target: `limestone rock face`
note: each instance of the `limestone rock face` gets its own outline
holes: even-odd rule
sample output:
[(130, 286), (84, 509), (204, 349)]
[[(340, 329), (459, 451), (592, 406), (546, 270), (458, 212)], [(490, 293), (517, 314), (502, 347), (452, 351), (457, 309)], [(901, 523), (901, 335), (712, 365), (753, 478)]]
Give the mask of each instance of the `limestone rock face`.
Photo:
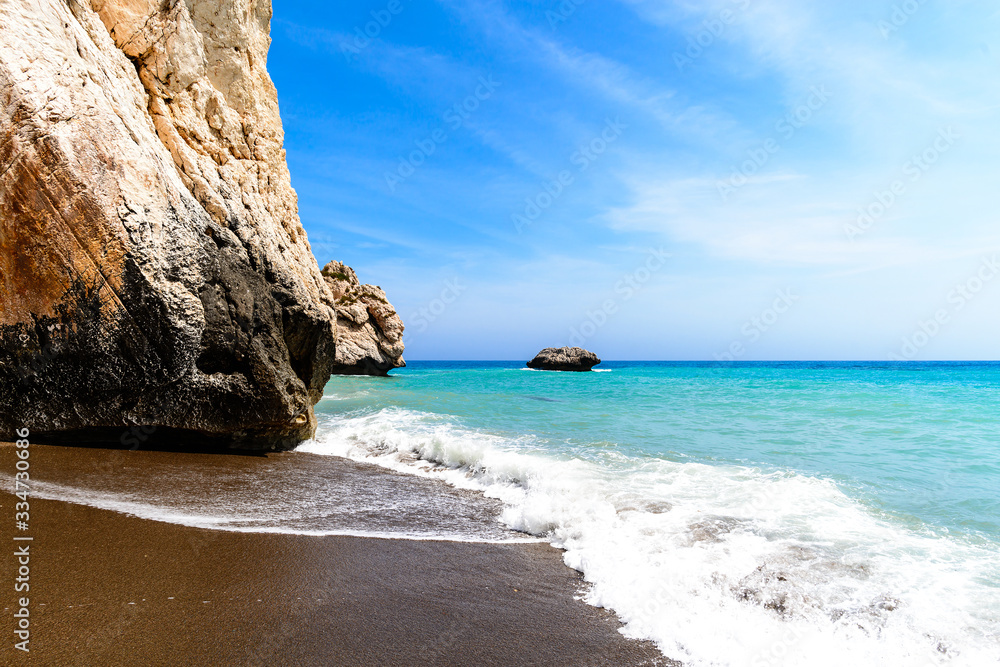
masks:
[(276, 92), (266, 70), (271, 0), (0, 0), (0, 436), (27, 426), (35, 436), (116, 440), (131, 427), (176, 438), (251, 448), (287, 448), (312, 435), (316, 426), (313, 409), (334, 364), (336, 329), (335, 301), (311, 253), (286, 165)]
[(531, 361), (527, 362), (527, 367), (542, 370), (565, 371), (589, 371), (602, 361), (593, 353), (578, 347), (564, 347), (562, 348), (547, 348), (538, 353)]
[(333, 374), (358, 375), (386, 375), (390, 369), (406, 366), (402, 356), (404, 349), (402, 338), (404, 329), (403, 323), (381, 288), (369, 285), (362, 285), (351, 268), (339, 262), (331, 262), (324, 267), (322, 273), (336, 300), (337, 326), (336, 358), (332, 370)]

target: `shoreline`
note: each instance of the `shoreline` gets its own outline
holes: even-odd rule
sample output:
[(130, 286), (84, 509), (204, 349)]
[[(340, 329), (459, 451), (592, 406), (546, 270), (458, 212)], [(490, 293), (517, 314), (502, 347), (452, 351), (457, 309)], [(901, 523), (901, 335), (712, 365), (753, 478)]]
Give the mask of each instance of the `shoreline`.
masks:
[[(120, 664), (361, 665), (671, 665), (652, 643), (624, 638), (615, 614), (577, 600), (585, 584), (580, 574), (563, 564), (561, 552), (545, 543), (511, 544), (239, 532), (188, 527), (63, 501), (32, 498), (31, 654), (24, 662), (58, 665)], [(113, 451), (32, 445), (32, 476), (40, 481), (67, 475)], [(12, 558), (2, 566), (4, 619), (12, 628), (14, 600)], [(141, 461), (185, 463), (215, 455), (127, 452)], [(12, 640), (0, 647), (4, 663), (16, 661)], [(0, 507), (11, 513), (16, 499), (5, 490), (0, 495)], [(240, 457), (239, 466), (268, 460)], [(12, 528), (2, 521), (4, 536), (10, 544)]]

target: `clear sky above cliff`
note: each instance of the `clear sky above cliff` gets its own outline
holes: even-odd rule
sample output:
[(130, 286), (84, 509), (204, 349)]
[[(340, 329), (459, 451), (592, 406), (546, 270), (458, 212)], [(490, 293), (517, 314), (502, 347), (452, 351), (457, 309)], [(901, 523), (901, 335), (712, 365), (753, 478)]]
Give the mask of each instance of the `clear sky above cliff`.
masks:
[(337, 258), (353, 266), (362, 280), (383, 286), (407, 325), (407, 359), (527, 359), (544, 346), (581, 344), (607, 359), (887, 359), (1000, 359), (1000, 245), (998, 210), (1000, 138), (1000, 13), (995, 2), (744, 0), (587, 0), (506, 2), (485, 0), (387, 0), (341, 3), (277, 0), (269, 68), (278, 88), (293, 184), (299, 193), (302, 219), (320, 264)]

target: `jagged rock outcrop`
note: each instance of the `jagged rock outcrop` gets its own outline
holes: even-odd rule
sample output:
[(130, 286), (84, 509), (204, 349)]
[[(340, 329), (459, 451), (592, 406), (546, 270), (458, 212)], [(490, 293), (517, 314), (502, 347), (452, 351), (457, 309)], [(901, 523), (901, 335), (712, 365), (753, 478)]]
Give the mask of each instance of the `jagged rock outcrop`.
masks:
[(386, 375), (390, 369), (406, 366), (402, 356), (404, 350), (403, 339), (404, 324), (380, 287), (369, 285), (362, 285), (351, 268), (339, 262), (331, 262), (324, 267), (322, 273), (336, 299), (337, 327), (336, 357), (332, 372), (336, 374), (357, 375)]
[(34, 437), (117, 440), (130, 426), (177, 440), (253, 448), (288, 448), (315, 432), (314, 410), (335, 359), (335, 301), (318, 268), (301, 225), (285, 159), (276, 92), (266, 70), (271, 0), (0, 0), (0, 440), (16, 428), (30, 427)]
[(554, 371), (589, 371), (596, 365), (602, 363), (596, 354), (579, 347), (564, 347), (560, 348), (547, 348), (542, 350), (530, 361), (526, 364), (529, 368)]

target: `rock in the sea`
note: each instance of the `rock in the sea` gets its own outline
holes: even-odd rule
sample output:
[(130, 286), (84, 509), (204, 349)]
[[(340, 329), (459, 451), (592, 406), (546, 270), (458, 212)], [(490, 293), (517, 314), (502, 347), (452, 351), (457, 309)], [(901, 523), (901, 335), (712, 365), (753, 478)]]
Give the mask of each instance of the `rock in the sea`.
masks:
[(531, 361), (527, 362), (527, 367), (535, 369), (558, 371), (590, 371), (594, 366), (602, 362), (594, 353), (578, 347), (563, 347), (561, 348), (547, 348), (538, 353)]
[(402, 339), (404, 324), (380, 287), (369, 285), (362, 285), (351, 268), (339, 262), (331, 262), (324, 267), (322, 273), (336, 300), (337, 328), (336, 357), (332, 370), (333, 374), (385, 376), (391, 369), (405, 366), (402, 356), (404, 347)]
[(33, 438), (117, 440), (141, 427), (142, 440), (167, 435), (174, 441), (251, 448), (288, 448), (315, 431), (314, 409), (334, 363), (336, 317), (333, 295), (322, 276), (299, 220), (285, 156), (276, 92), (266, 69), (271, 13), (270, 0), (0, 0), (0, 439), (10, 439), (15, 428), (31, 428)]

